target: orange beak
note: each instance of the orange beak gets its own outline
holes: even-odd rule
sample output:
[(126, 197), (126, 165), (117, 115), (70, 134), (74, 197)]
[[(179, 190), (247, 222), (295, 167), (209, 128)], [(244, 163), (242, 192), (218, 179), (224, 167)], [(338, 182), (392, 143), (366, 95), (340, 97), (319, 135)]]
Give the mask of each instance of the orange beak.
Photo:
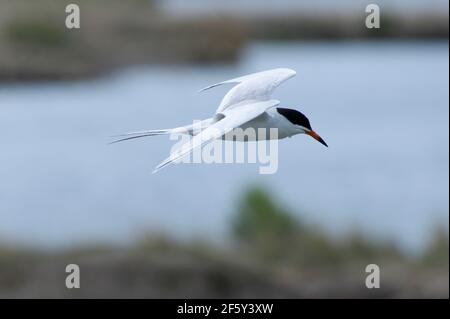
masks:
[(306, 131), (305, 133), (308, 135), (312, 137), (319, 142), (325, 146), (328, 147), (327, 143), (315, 132), (311, 130), (312, 131)]

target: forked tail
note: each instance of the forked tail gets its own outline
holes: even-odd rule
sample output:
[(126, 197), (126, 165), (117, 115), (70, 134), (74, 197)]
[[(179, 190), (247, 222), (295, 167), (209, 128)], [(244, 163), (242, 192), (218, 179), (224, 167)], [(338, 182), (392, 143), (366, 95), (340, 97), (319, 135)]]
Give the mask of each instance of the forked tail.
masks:
[(214, 122), (214, 118), (210, 118), (205, 120), (188, 125), (180, 127), (169, 129), (152, 130), (133, 132), (112, 136), (115, 137), (121, 137), (120, 139), (112, 141), (108, 144), (112, 144), (128, 140), (150, 136), (162, 135), (171, 134), (180, 134), (195, 135), (199, 132), (206, 128)]

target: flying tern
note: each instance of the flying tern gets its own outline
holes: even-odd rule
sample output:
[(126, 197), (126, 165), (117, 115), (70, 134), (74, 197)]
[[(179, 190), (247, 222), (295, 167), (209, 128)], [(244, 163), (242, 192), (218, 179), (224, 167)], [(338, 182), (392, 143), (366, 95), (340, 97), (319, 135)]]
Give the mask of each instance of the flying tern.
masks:
[[(271, 98), (273, 91), (281, 84), (297, 74), (294, 70), (286, 68), (277, 68), (243, 76), (211, 85), (200, 90), (200, 92), (226, 84), (234, 84), (222, 100), (213, 117), (204, 120), (199, 123), (168, 129), (133, 132), (120, 135), (121, 139), (113, 141), (113, 143), (150, 136), (169, 134), (184, 134), (191, 135), (192, 139), (184, 144), (156, 167), (155, 172), (187, 155), (195, 150), (217, 139), (228, 139), (228, 136), (233, 136), (233, 140), (239, 140), (239, 137), (227, 134), (237, 129), (241, 132), (249, 128), (257, 129), (262, 128), (268, 131), (272, 128), (278, 128), (277, 140), (299, 134), (307, 134), (322, 144), (328, 146), (324, 140), (312, 129), (309, 119), (298, 110), (279, 107), (280, 101)], [(257, 139), (271, 139), (270, 134), (262, 137), (258, 135)]]

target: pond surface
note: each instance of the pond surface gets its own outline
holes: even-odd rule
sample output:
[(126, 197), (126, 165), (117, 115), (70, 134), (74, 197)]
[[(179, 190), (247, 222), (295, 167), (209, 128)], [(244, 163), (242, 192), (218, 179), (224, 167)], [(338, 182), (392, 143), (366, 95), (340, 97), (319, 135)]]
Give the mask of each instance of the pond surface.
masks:
[[(125, 242), (145, 232), (167, 233), (180, 238), (201, 237), (219, 241), (225, 238), (236, 203), (242, 193), (252, 185), (261, 185), (271, 191), (276, 199), (305, 221), (318, 225), (334, 234), (357, 230), (375, 238), (390, 239), (405, 248), (414, 250), (423, 247), (433, 230), (441, 224), (448, 228), (449, 144), (448, 42), (348, 42), (330, 43), (315, 42), (311, 43), (256, 43), (246, 48), (239, 64), (183, 67), (138, 67), (118, 72), (110, 76), (90, 81), (10, 85), (0, 84), (0, 239), (42, 246), (56, 247), (91, 241)], [(297, 76), (278, 88), (274, 95), (286, 107), (297, 108), (308, 116), (313, 126), (330, 145), (328, 149), (306, 136), (297, 136), (279, 142), (279, 171), (273, 175), (259, 175), (256, 164), (216, 165), (188, 164), (170, 166), (152, 176), (152, 169), (166, 157), (173, 143), (166, 135), (107, 146), (110, 135), (135, 130), (174, 127), (211, 116), (228, 88), (222, 87), (200, 94), (196, 90), (207, 85), (241, 75), (275, 67), (288, 67), (297, 70)]]

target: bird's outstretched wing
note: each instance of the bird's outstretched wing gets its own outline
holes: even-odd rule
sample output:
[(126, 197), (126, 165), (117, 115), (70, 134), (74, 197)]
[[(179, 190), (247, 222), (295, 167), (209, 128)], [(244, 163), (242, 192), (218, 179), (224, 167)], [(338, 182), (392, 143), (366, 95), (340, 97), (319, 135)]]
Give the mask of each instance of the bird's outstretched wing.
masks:
[(174, 152), (165, 160), (158, 165), (154, 171), (155, 172), (170, 164), (182, 158), (196, 149), (196, 148), (201, 147), (210, 142), (221, 137), (234, 129), (264, 113), (266, 110), (279, 104), (279, 101), (275, 100), (268, 100), (270, 101), (265, 101), (253, 103), (236, 108), (231, 109), (222, 113), (225, 116), (220, 120), (213, 124), (196, 135), (188, 142), (182, 145), (178, 150)]
[(272, 92), (283, 82), (296, 75), (296, 71), (285, 68), (279, 68), (251, 74), (218, 83), (207, 87), (199, 91), (203, 91), (225, 84), (238, 84), (231, 89), (223, 98), (216, 112), (219, 113), (227, 109), (245, 104), (249, 105), (249, 102), (265, 101), (270, 100)]

